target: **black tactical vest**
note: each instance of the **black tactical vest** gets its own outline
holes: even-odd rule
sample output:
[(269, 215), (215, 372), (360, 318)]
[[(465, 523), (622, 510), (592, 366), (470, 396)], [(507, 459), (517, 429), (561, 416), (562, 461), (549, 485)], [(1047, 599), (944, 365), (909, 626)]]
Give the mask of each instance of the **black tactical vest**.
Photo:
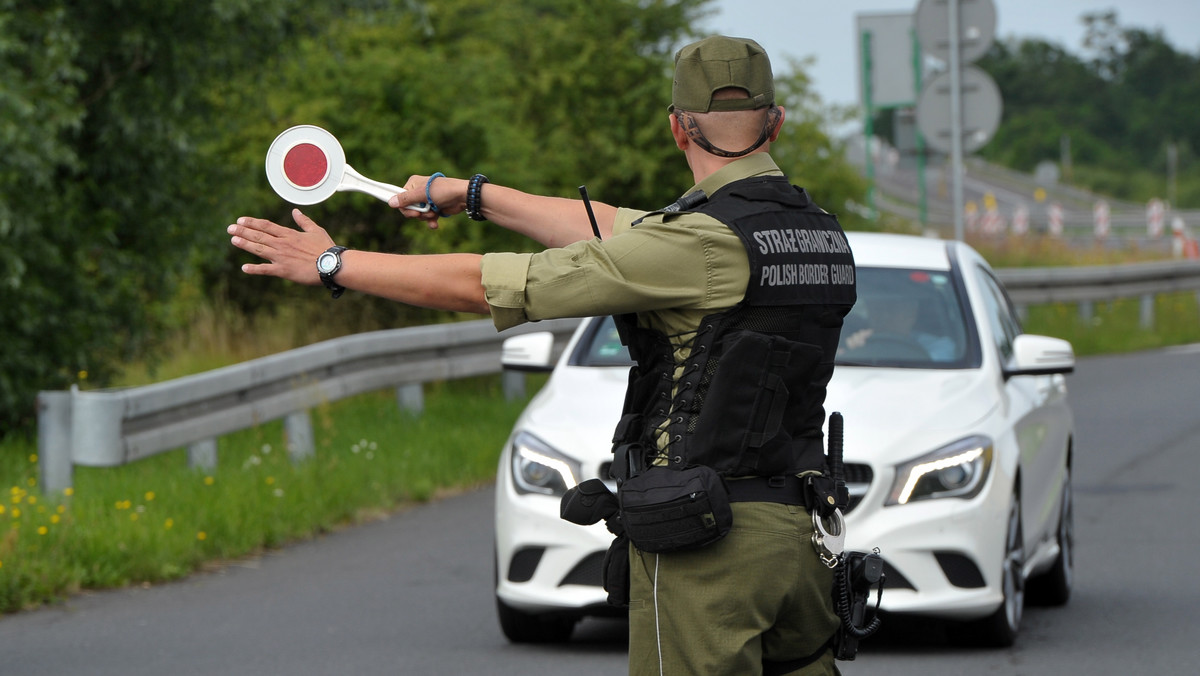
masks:
[(636, 365), (632, 368), (622, 417), (614, 439), (614, 476), (621, 480), (646, 469), (660, 453), (656, 441), (664, 425), (669, 441), (664, 453), (667, 465), (676, 469), (705, 464), (725, 476), (780, 476), (824, 467), (823, 406), (843, 319), (856, 300), (854, 260), (838, 220), (813, 204), (804, 191), (779, 176), (744, 179), (724, 186), (707, 201), (686, 209), (715, 217), (739, 235), (749, 256), (750, 278), (743, 300), (729, 309), (703, 318), (678, 382), (671, 343), (662, 333), (637, 326), (636, 314), (617, 316), (617, 325)]

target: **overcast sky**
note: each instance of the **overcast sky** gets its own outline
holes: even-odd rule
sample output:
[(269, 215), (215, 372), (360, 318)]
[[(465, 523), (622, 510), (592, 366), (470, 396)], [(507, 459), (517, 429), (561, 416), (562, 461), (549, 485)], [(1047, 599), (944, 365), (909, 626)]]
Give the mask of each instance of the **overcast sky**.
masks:
[[(713, 5), (720, 11), (707, 21), (708, 32), (753, 38), (765, 47), (779, 68), (786, 62), (782, 54), (800, 58), (812, 56), (817, 60), (808, 71), (820, 96), (825, 103), (857, 104), (858, 60), (855, 50), (855, 20), (861, 14), (914, 13), (918, 4), (917, 0), (717, 0)], [(1084, 32), (1080, 17), (1086, 13), (1111, 9), (1117, 10), (1119, 26), (1161, 31), (1177, 50), (1193, 54), (1200, 53), (1200, 0), (994, 0), (997, 18), (996, 36), (1001, 39), (1035, 37), (1055, 43), (1075, 53), (1079, 52)]]

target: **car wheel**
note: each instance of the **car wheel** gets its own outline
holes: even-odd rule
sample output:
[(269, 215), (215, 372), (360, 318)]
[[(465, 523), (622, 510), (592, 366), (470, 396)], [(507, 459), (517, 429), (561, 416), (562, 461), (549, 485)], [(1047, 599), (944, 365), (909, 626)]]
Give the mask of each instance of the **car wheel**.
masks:
[(948, 632), (955, 643), (996, 647), (1008, 647), (1015, 643), (1023, 613), (1025, 597), (1025, 585), (1023, 570), (1025, 559), (1021, 518), (1020, 494), (1014, 493), (1007, 520), (1001, 585), (1004, 598), (999, 608), (991, 615), (981, 620), (954, 626)]
[(1069, 467), (1065, 470), (1060, 509), (1060, 517), (1056, 536), (1059, 552), (1050, 570), (1030, 580), (1028, 586), (1028, 595), (1030, 602), (1046, 606), (1060, 606), (1066, 604), (1069, 600), (1073, 584), (1074, 539), (1073, 504), (1070, 471)]
[(496, 601), (499, 620), (503, 632), (509, 641), (516, 643), (562, 643), (569, 639), (578, 620), (573, 617), (539, 615), (521, 611), (509, 606), (497, 597)]

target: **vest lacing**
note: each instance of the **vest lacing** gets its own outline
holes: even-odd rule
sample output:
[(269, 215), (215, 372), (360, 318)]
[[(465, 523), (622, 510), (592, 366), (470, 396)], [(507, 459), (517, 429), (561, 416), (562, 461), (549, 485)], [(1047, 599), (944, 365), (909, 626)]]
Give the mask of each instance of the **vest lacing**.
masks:
[[(654, 465), (681, 464), (683, 460), (682, 454), (671, 455), (671, 446), (683, 442), (682, 435), (669, 433), (670, 424), (683, 424), (687, 415), (695, 415), (694, 402), (698, 383), (690, 376), (700, 371), (703, 364), (697, 359), (707, 352), (707, 345), (703, 343), (697, 345), (697, 340), (714, 329), (711, 322), (692, 332), (690, 337), (676, 345), (672, 343), (672, 360), (668, 369), (661, 374), (662, 379), (670, 381), (671, 385), (660, 390), (659, 398), (668, 402), (655, 410), (655, 414), (662, 418), (655, 426), (656, 431), (655, 448), (649, 464)], [(669, 342), (688, 334), (682, 333), (667, 337)]]

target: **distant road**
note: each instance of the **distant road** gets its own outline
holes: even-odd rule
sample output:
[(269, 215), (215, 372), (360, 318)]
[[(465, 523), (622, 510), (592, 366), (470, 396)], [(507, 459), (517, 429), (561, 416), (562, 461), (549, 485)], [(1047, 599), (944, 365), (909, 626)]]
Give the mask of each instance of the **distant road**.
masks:
[[(482, 489), (405, 511), (387, 520), (341, 532), (165, 586), (83, 595), (58, 606), (0, 619), (0, 676), (296, 676), (428, 674), (547, 675), (611, 675), (625, 672), (625, 625), (618, 621), (585, 621), (569, 646), (510, 646), (496, 624), (492, 594), (491, 489)], [(893, 622), (886, 634), (870, 641), (856, 662), (841, 664), (843, 674), (1061, 676), (1069, 675), (1192, 674), (1200, 660), (1200, 587), (1195, 578), (1200, 487), (1200, 346), (1128, 356), (1083, 359), (1068, 380), (1078, 429), (1075, 472), (1078, 554), (1076, 594), (1064, 609), (1028, 608), (1018, 645), (1008, 650), (965, 650), (946, 646), (937, 625)]]

